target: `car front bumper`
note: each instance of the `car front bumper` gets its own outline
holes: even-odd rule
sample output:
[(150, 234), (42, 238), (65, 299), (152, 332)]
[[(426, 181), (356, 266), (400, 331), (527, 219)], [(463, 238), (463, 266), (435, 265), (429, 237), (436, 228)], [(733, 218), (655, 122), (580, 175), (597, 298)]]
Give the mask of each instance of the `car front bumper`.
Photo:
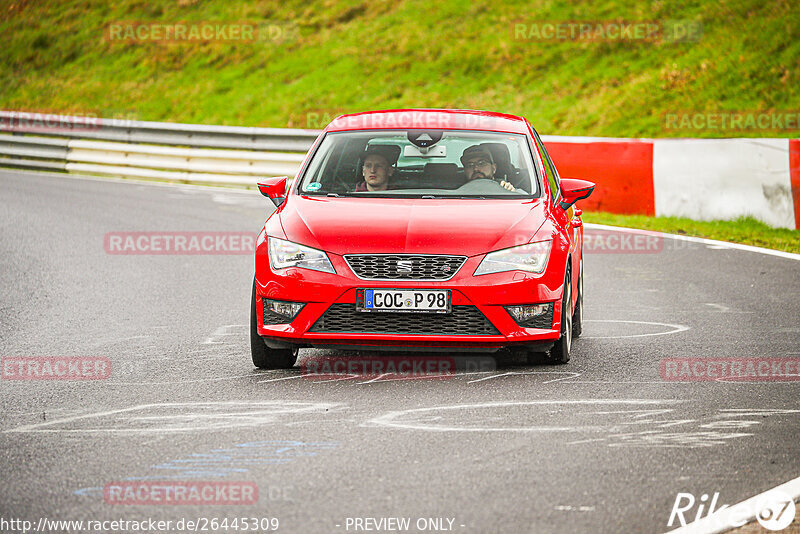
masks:
[[(327, 253), (337, 274), (298, 268), (287, 268), (276, 271), (271, 268), (266, 251), (259, 247), (256, 257), (256, 286), (258, 333), (272, 347), (300, 346), (405, 350), (409, 349), (432, 350), (438, 349), (493, 350), (509, 346), (547, 347), (559, 338), (560, 332), (561, 298), (563, 287), (563, 267), (552, 261), (541, 275), (517, 271), (472, 276), (484, 255), (469, 257), (453, 278), (446, 281), (393, 281), (364, 280), (355, 275), (342, 256)], [(453, 311), (450, 315), (421, 312), (356, 312), (356, 293), (359, 288), (428, 289), (450, 289)], [(532, 328), (520, 326), (503, 306), (550, 303), (552, 318)], [(265, 325), (262, 298), (304, 303), (304, 308), (289, 322)], [(266, 322), (276, 323), (274, 317)]]

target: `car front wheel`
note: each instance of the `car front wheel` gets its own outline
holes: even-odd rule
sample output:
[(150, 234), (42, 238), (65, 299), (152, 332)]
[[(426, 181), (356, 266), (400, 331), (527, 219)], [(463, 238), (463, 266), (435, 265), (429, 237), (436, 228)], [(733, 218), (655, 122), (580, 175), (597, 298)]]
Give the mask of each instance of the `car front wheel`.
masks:
[(584, 266), (582, 256), (579, 265), (578, 292), (575, 309), (573, 314), (572, 337), (576, 338), (580, 337), (582, 330), (583, 307), (584, 293)]
[(572, 292), (570, 271), (568, 269), (565, 278), (563, 295), (562, 299), (561, 322), (561, 335), (559, 339), (552, 348), (550, 353), (551, 359), (554, 363), (563, 364), (567, 363), (570, 359), (571, 347), (573, 332), (573, 310), (571, 292)]
[(256, 285), (254, 280), (253, 284), (251, 304), (250, 333), (251, 354), (253, 363), (256, 367), (264, 369), (288, 369), (293, 367), (297, 358), (297, 349), (270, 349), (266, 344), (263, 338), (258, 334), (257, 325), (257, 315)]

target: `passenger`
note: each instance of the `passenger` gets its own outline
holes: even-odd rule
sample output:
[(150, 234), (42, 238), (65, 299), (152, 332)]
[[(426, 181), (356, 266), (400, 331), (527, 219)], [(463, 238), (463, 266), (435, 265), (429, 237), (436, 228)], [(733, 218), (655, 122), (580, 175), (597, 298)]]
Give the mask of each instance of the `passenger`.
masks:
[(393, 165), (396, 160), (388, 150), (383, 149), (378, 146), (368, 147), (362, 156), (362, 175), (364, 180), (357, 184), (355, 190), (356, 192), (377, 191), (383, 191), (391, 189), (390, 179), (394, 173), (394, 169)]
[[(495, 175), (497, 168), (490, 151), (486, 148), (480, 145), (473, 145), (465, 149), (461, 157), (461, 161), (463, 165), (467, 182), (477, 179), (487, 179), (497, 181)], [(517, 189), (511, 183), (501, 179), (499, 183), (502, 187), (510, 191), (514, 191)]]

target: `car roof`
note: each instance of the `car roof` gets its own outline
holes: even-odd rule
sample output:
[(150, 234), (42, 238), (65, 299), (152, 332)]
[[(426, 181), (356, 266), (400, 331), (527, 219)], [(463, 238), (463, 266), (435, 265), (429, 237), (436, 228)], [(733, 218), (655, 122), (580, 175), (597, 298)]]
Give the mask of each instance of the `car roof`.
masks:
[(518, 116), (494, 112), (475, 110), (435, 109), (394, 109), (373, 111), (342, 115), (335, 119), (325, 128), (325, 132), (366, 130), (389, 129), (445, 129), (490, 131), (527, 134), (528, 130), (527, 120)]

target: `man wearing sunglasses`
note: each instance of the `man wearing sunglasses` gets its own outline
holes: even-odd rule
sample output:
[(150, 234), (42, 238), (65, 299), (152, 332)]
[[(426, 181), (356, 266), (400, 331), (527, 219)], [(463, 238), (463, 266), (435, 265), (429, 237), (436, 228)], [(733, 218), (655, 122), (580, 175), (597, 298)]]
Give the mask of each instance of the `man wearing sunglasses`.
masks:
[[(481, 145), (473, 145), (465, 149), (461, 157), (461, 161), (464, 169), (467, 182), (477, 179), (483, 179), (496, 180), (495, 175), (497, 168), (490, 151)], [(516, 188), (509, 182), (502, 180), (498, 183), (506, 189), (514, 192)]]

